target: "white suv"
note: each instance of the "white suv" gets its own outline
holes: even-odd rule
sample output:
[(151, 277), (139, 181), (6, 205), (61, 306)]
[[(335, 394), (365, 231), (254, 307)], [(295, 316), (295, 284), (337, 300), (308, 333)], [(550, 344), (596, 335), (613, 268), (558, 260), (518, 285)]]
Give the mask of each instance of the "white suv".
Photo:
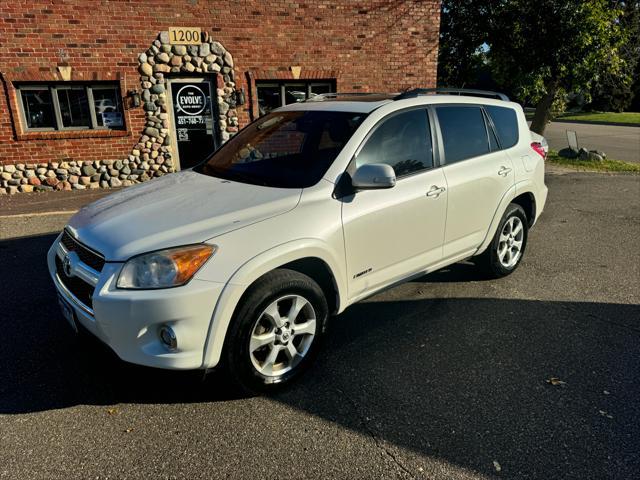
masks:
[(329, 316), (382, 289), (471, 257), (491, 276), (503, 276), (515, 271), (525, 250), (528, 231), (543, 210), (547, 194), (544, 178), (544, 151), (532, 139), (522, 108), (498, 93), (465, 91), (452, 95), (430, 90), (415, 90), (399, 95), (325, 95), (277, 109), (250, 124), (199, 166), (115, 193), (80, 210), (52, 245), (47, 262), (65, 316), (76, 330), (80, 325), (107, 344), (125, 361), (167, 369), (208, 369), (221, 365), (240, 386), (250, 391), (265, 391), (292, 380), (308, 365), (316, 353)]

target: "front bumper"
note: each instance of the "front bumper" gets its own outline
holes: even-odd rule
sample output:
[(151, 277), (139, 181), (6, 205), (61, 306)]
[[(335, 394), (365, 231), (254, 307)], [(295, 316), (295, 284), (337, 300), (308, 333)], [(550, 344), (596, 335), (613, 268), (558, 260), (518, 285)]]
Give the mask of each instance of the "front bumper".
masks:
[[(124, 361), (157, 368), (186, 370), (202, 368), (204, 351), (213, 311), (224, 285), (194, 278), (185, 286), (155, 290), (120, 290), (116, 288), (116, 281), (123, 263), (106, 262), (100, 273), (81, 263), (75, 266), (74, 275), (93, 286), (92, 305), (87, 305), (71, 292), (57, 273), (56, 256), (62, 259), (66, 253), (59, 236), (49, 250), (47, 257), (48, 269), (58, 293), (73, 309), (76, 321), (107, 345)], [(178, 342), (176, 351), (169, 351), (160, 340), (159, 331), (163, 325), (169, 325), (175, 331)]]

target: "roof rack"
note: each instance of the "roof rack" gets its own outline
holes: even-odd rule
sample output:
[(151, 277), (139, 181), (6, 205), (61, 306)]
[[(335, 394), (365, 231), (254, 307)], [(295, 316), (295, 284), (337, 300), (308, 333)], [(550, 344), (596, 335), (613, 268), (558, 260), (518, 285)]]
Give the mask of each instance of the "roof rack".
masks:
[(505, 101), (509, 101), (509, 98), (504, 94), (497, 92), (482, 90), (454, 88), (416, 88), (402, 93), (395, 97), (394, 100), (413, 98), (423, 95), (436, 94), (442, 93), (443, 94), (453, 94), (496, 98)]
[(332, 92), (330, 93), (323, 93), (315, 95), (305, 100), (305, 102), (312, 101), (322, 101), (326, 99), (334, 99), (340, 97), (366, 96), (375, 95), (388, 95), (387, 93), (373, 92)]

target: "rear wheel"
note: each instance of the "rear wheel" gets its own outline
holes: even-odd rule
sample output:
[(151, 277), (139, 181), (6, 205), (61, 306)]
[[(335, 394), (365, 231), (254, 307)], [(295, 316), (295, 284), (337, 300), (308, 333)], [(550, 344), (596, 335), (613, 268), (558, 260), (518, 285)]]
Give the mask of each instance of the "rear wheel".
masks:
[(496, 231), (495, 235), (486, 251), (478, 257), (476, 263), (489, 275), (495, 278), (503, 277), (512, 273), (517, 268), (521, 261), (525, 251), (528, 235), (528, 221), (522, 206), (511, 203), (507, 208)]
[(327, 303), (321, 288), (310, 277), (291, 270), (280, 269), (267, 274), (252, 285), (244, 297), (230, 326), (225, 347), (226, 353), (225, 357), (227, 370), (234, 382), (247, 392), (268, 392), (289, 383), (298, 376), (310, 365), (318, 350), (326, 325), (328, 313)]

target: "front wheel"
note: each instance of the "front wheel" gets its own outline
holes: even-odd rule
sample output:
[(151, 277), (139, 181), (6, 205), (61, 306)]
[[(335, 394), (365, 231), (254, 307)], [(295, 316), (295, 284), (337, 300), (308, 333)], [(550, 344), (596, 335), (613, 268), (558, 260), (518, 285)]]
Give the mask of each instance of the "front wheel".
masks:
[(507, 276), (516, 270), (522, 259), (526, 246), (528, 235), (528, 221), (522, 206), (511, 203), (507, 208), (492, 240), (486, 251), (477, 257), (477, 264), (481, 268), (490, 276), (496, 278)]
[(265, 275), (250, 287), (243, 299), (230, 326), (225, 347), (226, 353), (225, 357), (227, 370), (233, 381), (248, 393), (267, 392), (289, 383), (309, 366), (318, 350), (326, 325), (328, 314), (327, 302), (321, 289), (313, 279), (296, 271), (280, 269)]

